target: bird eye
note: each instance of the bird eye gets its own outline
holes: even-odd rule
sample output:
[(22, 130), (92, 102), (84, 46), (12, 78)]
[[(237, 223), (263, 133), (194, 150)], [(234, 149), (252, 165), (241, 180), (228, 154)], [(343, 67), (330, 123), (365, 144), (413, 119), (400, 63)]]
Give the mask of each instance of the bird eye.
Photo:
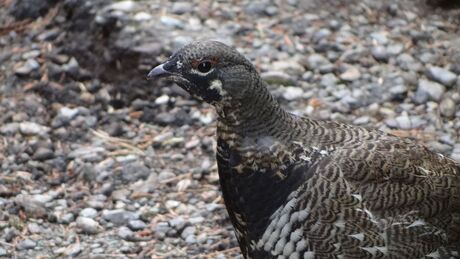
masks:
[(202, 61), (204, 62), (199, 63), (198, 68), (197, 66), (198, 70), (202, 73), (206, 73), (209, 72), (212, 66), (211, 62), (207, 61)]

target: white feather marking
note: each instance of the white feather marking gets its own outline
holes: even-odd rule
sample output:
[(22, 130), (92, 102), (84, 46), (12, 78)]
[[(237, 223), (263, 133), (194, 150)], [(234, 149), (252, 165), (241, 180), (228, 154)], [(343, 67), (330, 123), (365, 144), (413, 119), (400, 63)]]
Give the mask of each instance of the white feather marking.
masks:
[(364, 239), (364, 235), (363, 233), (359, 233), (357, 234), (349, 235), (349, 236), (357, 239), (361, 241), (365, 240)]
[(288, 221), (290, 215), (288, 214), (283, 214), (279, 220), (278, 221), (276, 227), (279, 228), (283, 227)]
[(289, 259), (299, 259), (299, 253), (297, 252), (292, 253), (289, 257)]
[(346, 222), (342, 219), (339, 219), (333, 223), (334, 225), (340, 228), (345, 228), (345, 226)]
[(280, 237), (285, 237), (289, 235), (291, 231), (291, 225), (292, 224), (288, 223), (282, 228), (280, 235)]
[(279, 239), (275, 246), (275, 248), (272, 252), (272, 254), (278, 255), (282, 253), (286, 243), (286, 238), (282, 237), (284, 238)]
[(439, 258), (441, 258), (441, 256), (438, 250), (435, 251), (431, 253), (426, 255), (426, 257)]
[(183, 64), (179, 59), (176, 63), (176, 65), (177, 69), (181, 69), (183, 65)]
[(211, 83), (209, 89), (213, 90), (214, 89), (222, 96), (224, 92), (224, 91), (222, 87), (222, 82), (219, 80), (218, 79), (211, 81)]
[(362, 196), (359, 194), (353, 194), (351, 195), (360, 201), (362, 201)]
[(304, 253), (304, 259), (313, 259), (315, 258), (315, 254), (314, 251), (308, 251)]
[(283, 254), (284, 256), (288, 256), (294, 252), (295, 246), (293, 242), (291, 241), (289, 242), (284, 246), (283, 250)]
[(300, 252), (301, 251), (305, 249), (307, 247), (307, 243), (305, 239), (301, 239), (300, 241), (296, 243), (296, 251)]
[(303, 234), (303, 229), (301, 228), (299, 228), (297, 229), (290, 234), (290, 240), (294, 242), (296, 242), (302, 238)]
[(420, 219), (418, 220), (416, 220), (411, 224), (406, 228), (410, 228), (420, 226), (426, 225), (425, 221)]
[(205, 73), (199, 71), (195, 69), (191, 69), (190, 72), (191, 73), (196, 74), (201, 76), (205, 76), (212, 72), (214, 69), (212, 69)]

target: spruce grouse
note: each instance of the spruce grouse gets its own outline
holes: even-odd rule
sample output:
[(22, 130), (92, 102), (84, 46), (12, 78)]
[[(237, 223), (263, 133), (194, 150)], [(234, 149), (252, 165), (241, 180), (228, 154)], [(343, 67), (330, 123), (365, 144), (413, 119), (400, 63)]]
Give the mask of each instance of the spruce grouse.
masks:
[(435, 153), (409, 139), (400, 138), (380, 131), (328, 121), (296, 116), (285, 111), (272, 96), (252, 64), (233, 48), (216, 41), (204, 41), (189, 44), (180, 49), (164, 63), (152, 69), (148, 75), (149, 79), (166, 78), (176, 83), (196, 98), (212, 104), (218, 113), (217, 136), (217, 162), (223, 197), (243, 255), (249, 258), (460, 258), (460, 165), (440, 154)]

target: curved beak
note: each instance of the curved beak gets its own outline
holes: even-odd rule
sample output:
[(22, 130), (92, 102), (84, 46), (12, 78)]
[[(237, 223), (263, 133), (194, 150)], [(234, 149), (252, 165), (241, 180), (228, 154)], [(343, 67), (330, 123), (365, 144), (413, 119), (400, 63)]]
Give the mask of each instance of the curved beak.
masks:
[(164, 69), (164, 64), (161, 64), (157, 66), (150, 71), (147, 76), (147, 79), (150, 80), (156, 79), (167, 76), (167, 75), (171, 75), (171, 72), (168, 71)]

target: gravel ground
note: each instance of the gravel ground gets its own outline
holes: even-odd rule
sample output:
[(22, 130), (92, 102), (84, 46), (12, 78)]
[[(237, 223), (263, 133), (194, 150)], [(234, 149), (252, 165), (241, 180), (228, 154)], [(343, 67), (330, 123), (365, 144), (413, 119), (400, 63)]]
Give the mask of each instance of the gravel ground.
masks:
[(210, 106), (193, 101), (182, 89), (163, 82), (146, 82), (145, 76), (149, 69), (166, 59), (173, 50), (194, 39), (217, 39), (235, 46), (254, 62), (280, 102), (292, 112), (319, 118), (336, 120), (379, 129), (401, 136), (416, 138), (431, 148), (460, 162), (460, 52), (459, 9), (441, 9), (426, 5), (422, 0), (278, 1), (150, 1), (0, 0), (0, 162), (0, 258), (58, 258), (62, 257), (95, 258), (241, 258), (220, 194), (214, 155), (216, 116)]

